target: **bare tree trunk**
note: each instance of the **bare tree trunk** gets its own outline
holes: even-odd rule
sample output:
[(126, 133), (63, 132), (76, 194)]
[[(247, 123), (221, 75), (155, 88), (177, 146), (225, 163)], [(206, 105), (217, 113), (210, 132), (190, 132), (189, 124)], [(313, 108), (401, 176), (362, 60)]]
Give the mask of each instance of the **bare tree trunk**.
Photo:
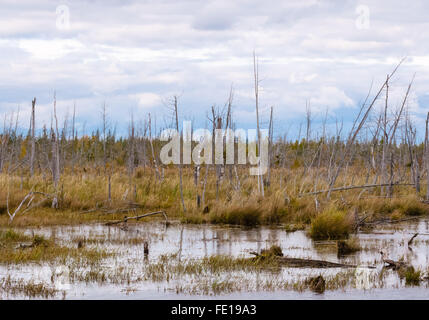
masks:
[(74, 170), (75, 152), (75, 121), (76, 109), (76, 105), (75, 102), (73, 108), (72, 127), (72, 135), (71, 154), (71, 166), (72, 174), (74, 174)]
[(157, 179), (161, 181), (162, 180), (160, 175), (157, 163), (156, 156), (154, 150), (152, 139), (152, 131), (151, 120), (151, 116), (149, 112), (149, 116), (149, 136), (149, 141), (150, 143), (153, 160), (153, 162), (155, 169)]
[(53, 133), (52, 138), (53, 160), (53, 179), (55, 191), (55, 195), (52, 202), (52, 207), (54, 208), (58, 208), (58, 184), (60, 177), (60, 166), (59, 157), (60, 159), (59, 152), (59, 144), (58, 139), (59, 141), (58, 121), (56, 111), (56, 95), (54, 92), (54, 110), (55, 128), (55, 133)]
[[(386, 183), (387, 179), (387, 164), (386, 166), (387, 158), (386, 160), (387, 154), (388, 141), (387, 124), (387, 116), (388, 102), (389, 80), (389, 76), (387, 76), (386, 83), (386, 91), (385, 106), (384, 110), (383, 127), (383, 142), (382, 151), (381, 172), (381, 176), (382, 178), (381, 183)], [(382, 194), (384, 194), (384, 186), (380, 189), (382, 190)]]
[[(184, 201), (183, 192), (182, 170), (182, 166), (181, 159), (178, 160), (180, 160), (178, 166), (179, 164), (179, 172), (180, 190), (181, 200), (183, 209), (186, 214), (186, 209)], [(177, 133), (179, 133), (179, 129), (178, 112), (178, 105), (177, 96), (174, 96), (174, 107), (176, 123), (176, 127)]]
[(30, 175), (32, 178), (34, 174), (35, 146), (35, 109), (36, 99), (35, 97), (32, 101), (32, 105), (31, 124), (31, 145), (30, 164)]
[(102, 109), (103, 128), (103, 158), (104, 174), (106, 174), (107, 167), (107, 163), (106, 140), (106, 135), (107, 123), (107, 119), (106, 104), (104, 101)]
[(426, 201), (429, 201), (429, 112), (427, 113), (426, 124), (425, 136), (424, 147), (424, 157), (425, 161), (426, 177), (427, 181), (426, 186)]
[(271, 166), (272, 154), (273, 134), (273, 107), (271, 107), (270, 115), (269, 130), (269, 137), (268, 160), (268, 169), (267, 174), (266, 185), (269, 187), (271, 183)]
[[(257, 135), (257, 145), (259, 153), (260, 158), (261, 156), (260, 134), (259, 117), (259, 75), (258, 64), (255, 52), (253, 53), (254, 71), (254, 81), (255, 103), (256, 113)], [(262, 175), (259, 174), (257, 177), (258, 181), (258, 192), (264, 196), (264, 187), (263, 182)], [(259, 164), (259, 169), (260, 167), (260, 162)]]

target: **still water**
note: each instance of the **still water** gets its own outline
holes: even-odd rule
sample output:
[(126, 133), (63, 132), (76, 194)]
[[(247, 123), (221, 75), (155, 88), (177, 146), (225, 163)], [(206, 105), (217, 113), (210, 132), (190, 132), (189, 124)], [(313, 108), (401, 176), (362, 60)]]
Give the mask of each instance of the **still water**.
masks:
[[(408, 286), (396, 271), (383, 268), (380, 251), (385, 252), (389, 259), (398, 260), (402, 259), (426, 276), (429, 269), (429, 220), (422, 219), (389, 225), (381, 225), (371, 231), (362, 231), (355, 235), (362, 249), (356, 253), (343, 257), (337, 257), (336, 241), (312, 241), (304, 231), (287, 232), (282, 228), (261, 227), (250, 229), (223, 227), (208, 225), (185, 225), (173, 223), (167, 227), (162, 222), (150, 222), (129, 225), (126, 229), (119, 226), (90, 225), (46, 227), (34, 229), (24, 229), (27, 234), (42, 234), (62, 245), (75, 246), (79, 239), (91, 240), (85, 246), (101, 248), (116, 254), (112, 257), (105, 259), (100, 267), (104, 272), (114, 274), (119, 270), (126, 275), (122, 281), (67, 281), (67, 265), (52, 263), (9, 265), (0, 265), (0, 276), (48, 284), (62, 292), (52, 298), (59, 299), (171, 299), (229, 299), (429, 299), (428, 281), (424, 280), (417, 286)], [(167, 255), (177, 263), (192, 261), (216, 255), (225, 255), (233, 257), (251, 257), (250, 252), (267, 248), (274, 244), (279, 245), (285, 256), (316, 259), (358, 265), (362, 267), (349, 269), (333, 268), (327, 269), (283, 267), (275, 272), (270, 271), (250, 272), (241, 271), (184, 275), (154, 281), (143, 276), (148, 265), (159, 263), (161, 257)], [(283, 283), (293, 284), (318, 275), (333, 279), (340, 273), (347, 273), (347, 280), (336, 288), (327, 290), (321, 295), (308, 290), (285, 289)], [(238, 284), (226, 290), (212, 290), (214, 284), (233, 282)], [(22, 295), (14, 295), (2, 293), (1, 299), (27, 298)], [(409, 248), (407, 242), (416, 232), (420, 233)], [(143, 240), (149, 243), (149, 255), (145, 257)], [(61, 277), (53, 278), (59, 272), (66, 271)], [(369, 270), (366, 266), (376, 267)]]

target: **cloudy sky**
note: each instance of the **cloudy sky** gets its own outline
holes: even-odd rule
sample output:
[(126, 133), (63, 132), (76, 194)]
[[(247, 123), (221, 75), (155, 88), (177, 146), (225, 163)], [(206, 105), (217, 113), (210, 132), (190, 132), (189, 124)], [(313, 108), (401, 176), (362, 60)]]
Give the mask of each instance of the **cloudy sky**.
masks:
[(238, 127), (254, 127), (255, 117), (253, 91), (253, 50), (258, 54), (261, 84), (260, 101), (263, 124), (267, 124), (270, 106), (274, 106), (276, 132), (295, 131), (305, 115), (306, 102), (310, 104), (314, 117), (320, 117), (328, 107), (329, 118), (350, 121), (373, 83), (374, 92), (402, 57), (408, 58), (391, 82), (391, 108), (396, 108), (411, 78), (416, 74), (408, 108), (421, 126), (429, 107), (429, 2), (425, 1), (335, 1), (299, 0), (295, 1), (247, 0), (230, 1), (164, 0), (123, 1), (115, 0), (91, 1), (58, 1), (0, 0), (0, 117), (19, 109), (22, 126), (28, 123), (31, 98), (38, 98), (37, 126), (50, 125), (53, 95), (56, 90), (58, 111), (61, 118), (71, 115), (75, 103), (80, 131), (84, 125), (89, 130), (101, 124), (100, 111), (103, 102), (107, 104), (111, 123), (125, 130), (131, 114), (138, 120), (149, 112), (155, 116), (159, 127), (167, 121), (170, 111), (166, 105), (172, 95), (178, 95), (182, 118), (196, 121), (200, 126), (205, 126), (207, 113), (212, 105), (222, 107), (227, 100), (230, 88), (234, 88), (234, 116)]

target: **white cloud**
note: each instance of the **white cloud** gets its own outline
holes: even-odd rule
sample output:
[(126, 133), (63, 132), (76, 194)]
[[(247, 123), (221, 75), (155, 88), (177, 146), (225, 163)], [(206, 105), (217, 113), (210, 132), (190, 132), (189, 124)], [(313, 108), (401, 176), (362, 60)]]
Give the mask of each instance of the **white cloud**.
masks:
[(158, 94), (147, 92), (143, 93), (139, 93), (132, 96), (137, 99), (138, 105), (144, 108), (148, 108), (161, 105), (162, 101), (161, 97)]
[(101, 103), (106, 100), (115, 120), (126, 126), (130, 110), (136, 107), (162, 115), (162, 100), (174, 94), (180, 94), (182, 116), (204, 119), (212, 105), (223, 106), (232, 83), (235, 90), (234, 112), (238, 126), (254, 124), (254, 106), (252, 53), (255, 49), (260, 58), (261, 93), (260, 98), (262, 117), (267, 117), (266, 110), (274, 105), (277, 123), (287, 121), (304, 113), (306, 100), (317, 110), (349, 108), (358, 105), (366, 95), (372, 81), (375, 89), (403, 56), (409, 57), (392, 81), (392, 106), (396, 105), (402, 94), (394, 95), (394, 89), (403, 94), (413, 73), (417, 72), (410, 101), (410, 111), (422, 118), (427, 111), (429, 71), (429, 40), (427, 15), (429, 3), (422, 0), (407, 4), (397, 0), (393, 1), (383, 0), (369, 4), (371, 24), (369, 30), (359, 30), (355, 25), (357, 3), (353, 1), (337, 2), (311, 0), (279, 2), (274, 0), (258, 1), (171, 1), (90, 1), (78, 0), (64, 3), (70, 7), (70, 30), (65, 31), (56, 29), (56, 7), (59, 1), (47, 0), (36, 2), (3, 0), (0, 18), (0, 116), (20, 105), (26, 108), (35, 95), (41, 105), (39, 120), (49, 123), (52, 94), (56, 89), (59, 103), (65, 109), (76, 101), (80, 119), (96, 125)]
[(341, 107), (349, 107), (354, 105), (353, 100), (347, 96), (345, 92), (335, 87), (329, 86), (322, 86), (315, 95), (315, 96), (310, 99), (311, 105), (320, 110), (328, 107), (331, 109), (335, 109)]

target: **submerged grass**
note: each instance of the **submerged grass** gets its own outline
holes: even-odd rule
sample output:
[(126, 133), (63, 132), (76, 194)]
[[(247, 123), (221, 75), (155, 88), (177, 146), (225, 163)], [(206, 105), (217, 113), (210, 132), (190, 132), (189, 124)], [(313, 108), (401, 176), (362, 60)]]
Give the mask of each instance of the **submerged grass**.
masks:
[(37, 283), (33, 281), (26, 281), (23, 279), (12, 279), (9, 275), (8, 277), (0, 279), (0, 297), (9, 296), (22, 296), (32, 298), (53, 298), (57, 296), (61, 292), (55, 288), (44, 283)]
[(400, 268), (398, 271), (400, 277), (404, 279), (405, 279), (405, 284), (408, 286), (418, 286), (420, 283), (422, 276), (422, 272), (419, 270), (415, 270), (414, 266), (409, 266), (405, 268)]
[(219, 274), (224, 272), (243, 271), (255, 271), (264, 269), (267, 270), (278, 270), (280, 266), (277, 260), (268, 258), (261, 259), (257, 258), (235, 258), (223, 255), (218, 255), (207, 257), (200, 259), (190, 259), (183, 261), (178, 261), (176, 255), (162, 255), (156, 263), (152, 263), (146, 266), (144, 272), (144, 277), (146, 280), (157, 281), (168, 281), (174, 278), (178, 278), (184, 275)]
[(337, 241), (337, 252), (338, 256), (340, 256), (350, 254), (361, 250), (361, 248), (358, 240), (356, 239), (349, 239), (347, 240), (341, 240)]
[(18, 232), (12, 229), (8, 229), (6, 230), (0, 230), (0, 246), (4, 246), (11, 243), (15, 243), (21, 241), (28, 241), (32, 239), (20, 232)]
[(111, 255), (105, 251), (95, 248), (88, 249), (86, 248), (73, 248), (65, 246), (58, 246), (52, 240), (46, 239), (42, 236), (38, 235), (31, 237), (27, 236), (22, 233), (10, 229), (5, 231), (0, 231), (0, 263), (5, 264), (20, 264), (31, 263), (52, 262), (56, 261), (65, 265), (70, 259), (77, 261), (81, 264), (94, 264)]
[[(167, 285), (172, 282), (175, 293), (215, 295), (243, 291), (249, 292), (255, 291), (295, 290), (296, 291), (315, 290), (313, 282), (306, 278), (285, 281), (281, 273), (282, 267), (278, 265), (278, 259), (272, 259), (268, 256), (261, 258), (234, 258), (226, 256), (213, 256), (195, 260), (178, 261), (177, 255), (163, 255), (157, 262), (147, 265), (144, 270), (144, 279), (155, 282), (163, 282)], [(353, 287), (356, 282), (356, 276), (354, 271), (344, 271), (336, 274), (323, 276), (323, 290), (333, 290), (342, 289), (348, 286)]]

